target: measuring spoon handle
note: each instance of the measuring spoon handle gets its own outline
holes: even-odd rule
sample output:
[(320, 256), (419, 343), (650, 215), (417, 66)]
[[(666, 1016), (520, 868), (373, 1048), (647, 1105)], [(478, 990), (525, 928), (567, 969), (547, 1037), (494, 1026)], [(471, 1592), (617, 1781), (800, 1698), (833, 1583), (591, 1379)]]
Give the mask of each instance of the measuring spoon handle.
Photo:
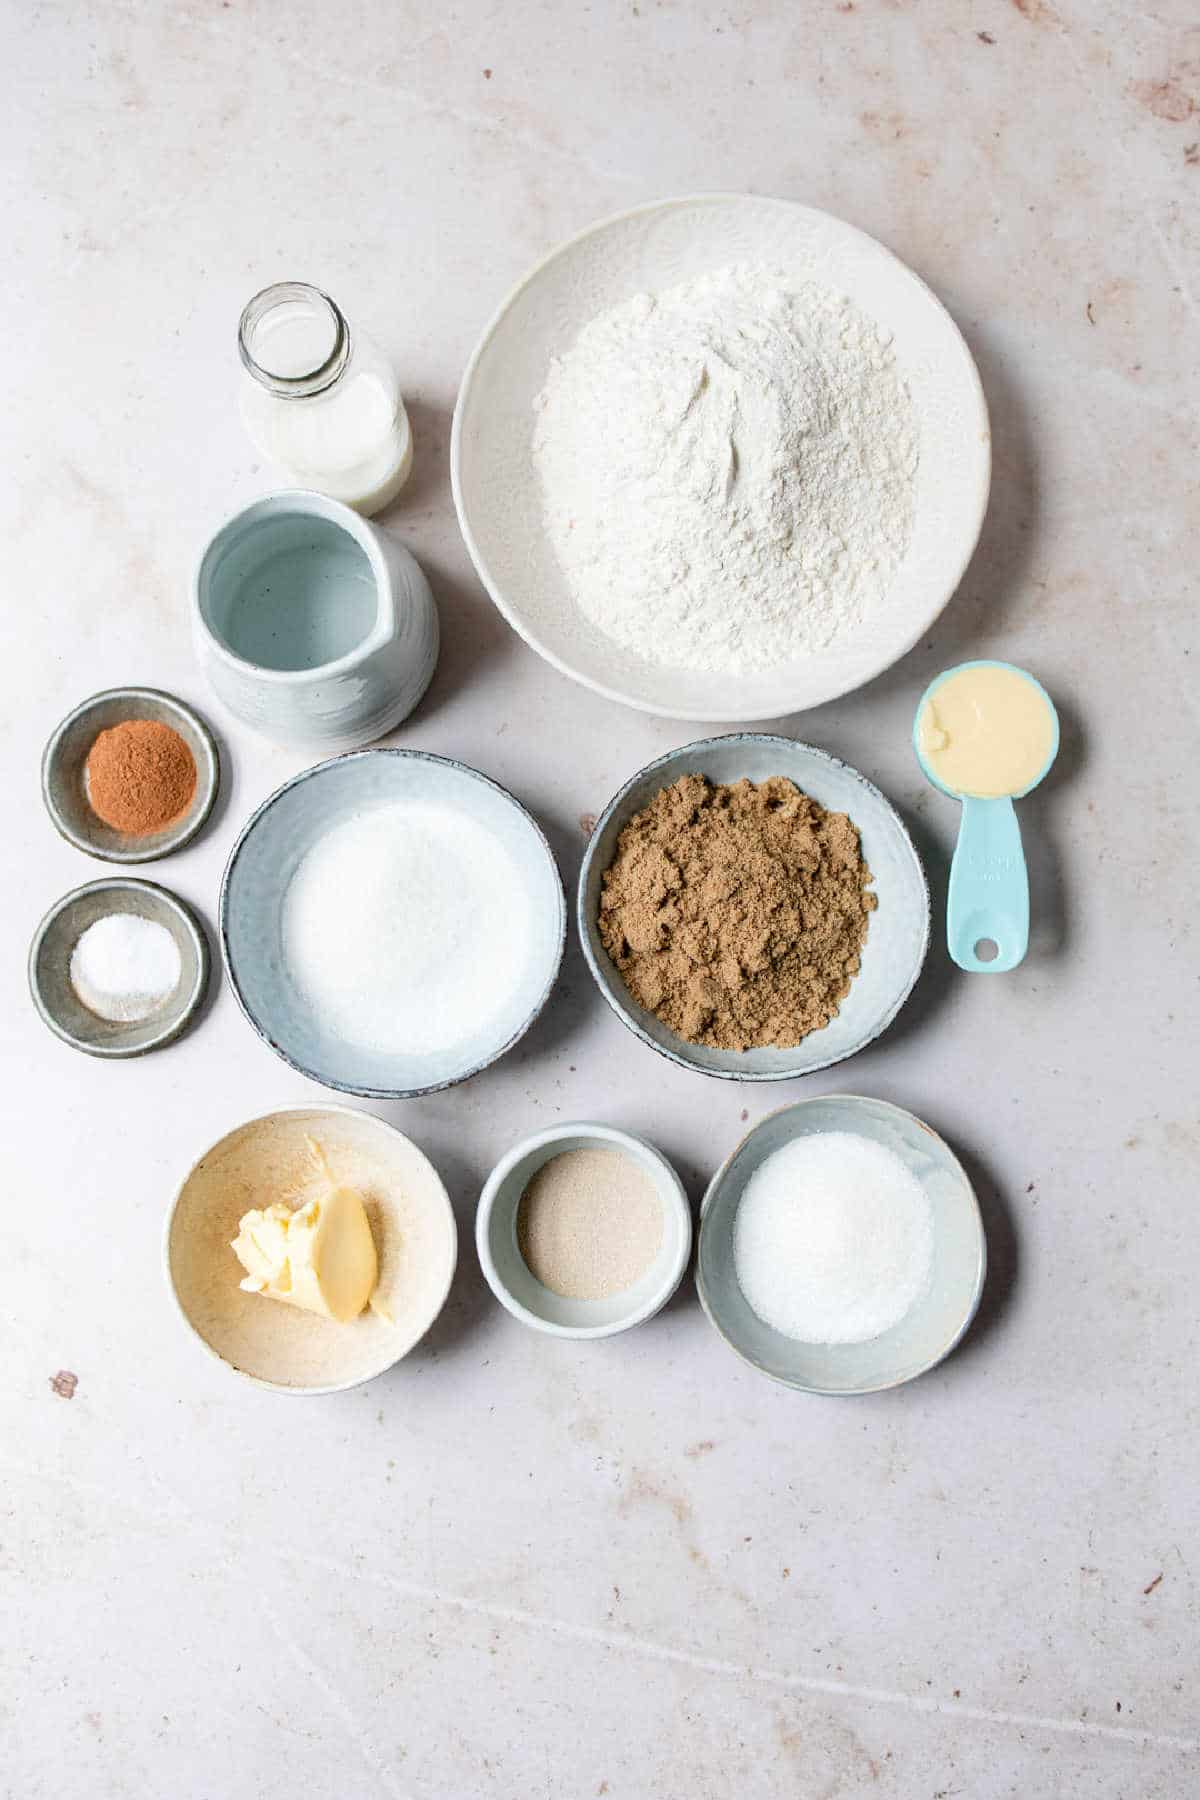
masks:
[[(999, 973), (1013, 969), (1024, 959), (1028, 945), (1029, 911), (1028, 878), (1016, 813), (1010, 798), (982, 799), (963, 797), (958, 838), (950, 873), (947, 913), (947, 941), (954, 963), (969, 972)], [(977, 945), (990, 939), (998, 953), (988, 961), (977, 955)]]

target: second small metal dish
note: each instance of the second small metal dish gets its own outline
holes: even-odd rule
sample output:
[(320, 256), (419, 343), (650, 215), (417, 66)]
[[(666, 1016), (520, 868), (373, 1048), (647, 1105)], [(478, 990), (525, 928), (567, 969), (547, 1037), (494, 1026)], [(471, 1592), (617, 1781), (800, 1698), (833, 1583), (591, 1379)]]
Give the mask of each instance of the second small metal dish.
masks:
[[(106, 1059), (130, 1058), (159, 1049), (183, 1034), (195, 1019), (202, 1002), (209, 977), (211, 957), (206, 933), (185, 903), (163, 887), (134, 877), (90, 882), (61, 897), (40, 922), (30, 950), (28, 971), (32, 998), (45, 1024), (75, 1050)], [(90, 1011), (76, 995), (69, 976), (72, 950), (84, 932), (98, 920), (115, 913), (133, 914), (162, 925), (171, 933), (180, 954), (181, 974), (175, 990), (150, 1017), (134, 1021), (109, 1021)]]

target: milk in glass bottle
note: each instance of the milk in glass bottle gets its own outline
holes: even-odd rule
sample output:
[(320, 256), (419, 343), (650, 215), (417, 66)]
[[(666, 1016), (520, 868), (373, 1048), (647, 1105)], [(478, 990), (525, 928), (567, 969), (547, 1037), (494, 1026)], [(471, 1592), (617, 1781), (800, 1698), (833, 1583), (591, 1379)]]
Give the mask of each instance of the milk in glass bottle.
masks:
[(264, 289), (246, 305), (239, 324), (239, 351), (243, 369), (240, 410), (251, 437), (264, 456), (284, 466), (298, 484), (344, 502), (368, 516), (385, 507), (400, 490), (412, 469), (412, 434), (395, 373), (381, 352), (349, 323), (329, 295), (306, 283), (286, 282)]

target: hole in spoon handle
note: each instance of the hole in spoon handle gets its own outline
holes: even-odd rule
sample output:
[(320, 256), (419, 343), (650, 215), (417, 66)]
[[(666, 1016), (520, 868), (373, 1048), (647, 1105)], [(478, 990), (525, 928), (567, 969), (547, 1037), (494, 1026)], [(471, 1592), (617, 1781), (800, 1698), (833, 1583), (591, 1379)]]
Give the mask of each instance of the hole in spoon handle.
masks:
[(1013, 969), (1024, 959), (1028, 943), (1029, 911), (1028, 879), (1016, 813), (1010, 799), (963, 799), (959, 834), (951, 869), (947, 909), (947, 941), (951, 957), (959, 967), (970, 972), (999, 973)]

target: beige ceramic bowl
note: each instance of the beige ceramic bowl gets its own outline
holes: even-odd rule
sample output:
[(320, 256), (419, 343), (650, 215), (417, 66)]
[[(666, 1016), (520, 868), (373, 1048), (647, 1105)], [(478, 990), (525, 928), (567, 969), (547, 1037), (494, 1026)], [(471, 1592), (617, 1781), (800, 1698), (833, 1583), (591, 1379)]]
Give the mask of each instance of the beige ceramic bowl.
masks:
[[(446, 1300), (456, 1264), (457, 1232), (450, 1201), (437, 1171), (414, 1143), (386, 1122), (352, 1108), (299, 1106), (279, 1110), (239, 1125), (206, 1151), (184, 1179), (167, 1216), (164, 1249), (167, 1282), (187, 1326), (211, 1354), (247, 1380), (282, 1393), (323, 1394), (350, 1388), (383, 1372), (408, 1353), (433, 1323)], [(393, 1323), (368, 1310), (350, 1324), (340, 1324), (240, 1289), (242, 1269), (231, 1247), (242, 1214), (279, 1198), (301, 1204), (316, 1173), (307, 1139), (318, 1142), (336, 1179), (363, 1192), (379, 1259), (377, 1296)]]

